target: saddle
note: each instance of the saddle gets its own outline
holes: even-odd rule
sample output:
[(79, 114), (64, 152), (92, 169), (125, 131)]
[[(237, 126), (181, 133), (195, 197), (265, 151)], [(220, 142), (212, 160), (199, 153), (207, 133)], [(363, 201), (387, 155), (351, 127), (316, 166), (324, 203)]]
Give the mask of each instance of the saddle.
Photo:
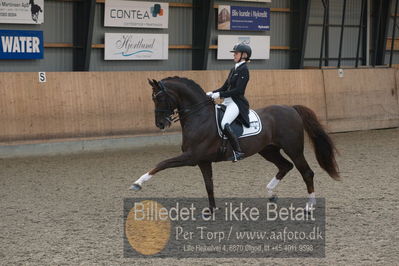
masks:
[[(256, 135), (260, 133), (262, 129), (262, 126), (261, 121), (258, 115), (254, 110), (250, 109), (249, 112), (249, 118), (250, 126), (248, 127), (244, 126), (240, 121), (240, 119), (235, 119), (230, 125), (235, 135), (239, 138), (243, 138)], [(221, 122), (223, 118), (224, 114), (226, 110), (226, 106), (221, 104), (217, 104), (216, 106), (215, 104), (216, 124), (217, 122), (218, 133), (221, 138), (227, 139), (227, 138), (223, 133), (221, 126)]]

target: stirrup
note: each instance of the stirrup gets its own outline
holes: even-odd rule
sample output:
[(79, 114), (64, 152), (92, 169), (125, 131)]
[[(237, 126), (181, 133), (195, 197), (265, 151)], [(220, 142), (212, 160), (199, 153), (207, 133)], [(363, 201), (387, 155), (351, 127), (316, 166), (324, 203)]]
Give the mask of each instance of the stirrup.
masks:
[(244, 156), (245, 154), (241, 152), (235, 151), (233, 149), (233, 156), (230, 158), (228, 159), (231, 160), (233, 163), (238, 161), (239, 160), (245, 159), (244, 158)]

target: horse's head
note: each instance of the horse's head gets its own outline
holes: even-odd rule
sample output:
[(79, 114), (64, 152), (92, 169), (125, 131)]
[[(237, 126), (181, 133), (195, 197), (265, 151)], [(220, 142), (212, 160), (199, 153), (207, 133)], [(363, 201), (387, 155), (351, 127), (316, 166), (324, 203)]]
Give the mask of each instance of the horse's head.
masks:
[(34, 5), (34, 0), (30, 0), (29, 3), (30, 5)]
[(166, 88), (162, 81), (158, 81), (154, 80), (148, 80), (150, 85), (152, 86), (152, 99), (155, 105), (155, 125), (162, 130), (170, 126), (174, 118), (173, 117), (176, 113), (175, 109), (177, 109), (177, 105), (169, 89)]

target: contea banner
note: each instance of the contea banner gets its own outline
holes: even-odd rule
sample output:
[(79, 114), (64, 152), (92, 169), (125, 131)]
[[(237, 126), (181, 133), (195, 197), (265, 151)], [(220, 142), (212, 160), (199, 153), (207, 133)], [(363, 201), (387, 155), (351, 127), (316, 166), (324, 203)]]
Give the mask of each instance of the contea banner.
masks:
[(251, 59), (269, 59), (270, 49), (270, 36), (255, 36), (219, 35), (218, 38), (218, 42), (217, 59), (219, 60), (228, 59), (232, 60), (234, 55), (230, 52), (235, 44), (242, 43), (249, 45), (252, 49), (252, 54)]
[(236, 6), (220, 5), (218, 7), (218, 30), (236, 30), (259, 31), (263, 31), (270, 30), (270, 8)]
[(104, 26), (113, 27), (124, 27), (147, 28), (168, 28), (168, 22), (169, 8), (168, 3), (149, 2), (131, 1), (109, 0), (105, 0), (104, 21)]
[(17, 24), (42, 24), (44, 20), (44, 0), (0, 0), (0, 23)]
[(168, 34), (140, 34), (118, 33), (105, 33), (105, 60), (164, 60), (168, 59)]
[(0, 47), (0, 59), (43, 59), (44, 50), (43, 41), (43, 31), (30, 31), (8, 30), (0, 30), (0, 40), (1, 38)]

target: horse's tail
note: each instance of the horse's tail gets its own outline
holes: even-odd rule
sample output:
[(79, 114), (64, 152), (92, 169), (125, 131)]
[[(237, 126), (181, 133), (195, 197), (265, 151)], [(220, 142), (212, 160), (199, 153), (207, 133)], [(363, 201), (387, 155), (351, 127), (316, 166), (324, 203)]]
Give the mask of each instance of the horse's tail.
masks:
[(322, 169), (324, 169), (334, 180), (339, 180), (340, 178), (338, 171), (338, 166), (335, 159), (335, 155), (336, 149), (334, 144), (332, 140), (323, 128), (323, 127), (318, 120), (316, 114), (310, 109), (304, 106), (300, 105), (294, 105), (293, 107), (298, 113), (302, 119), (304, 126), (304, 128), (311, 140), (314, 148), (317, 160)]

